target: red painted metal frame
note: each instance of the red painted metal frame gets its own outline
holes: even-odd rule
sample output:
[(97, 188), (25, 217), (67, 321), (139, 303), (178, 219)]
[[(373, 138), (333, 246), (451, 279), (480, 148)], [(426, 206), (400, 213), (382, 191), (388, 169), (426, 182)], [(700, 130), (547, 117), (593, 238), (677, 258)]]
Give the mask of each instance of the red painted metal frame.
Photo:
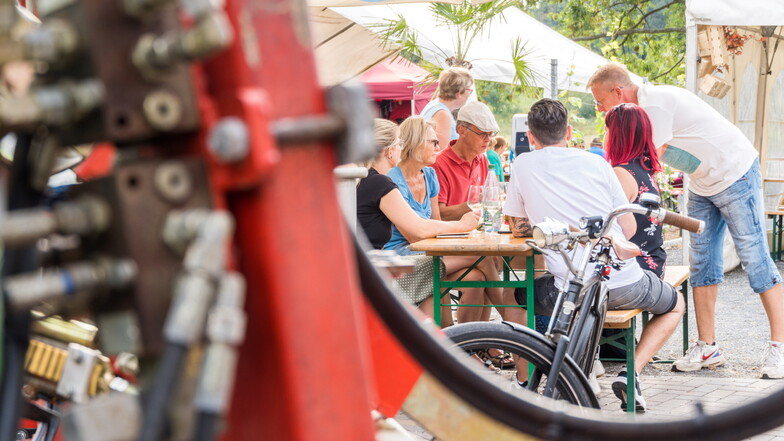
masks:
[[(358, 284), (347, 229), (342, 219), (334, 189), (333, 168), (336, 164), (333, 146), (326, 143), (297, 146), (278, 151), (267, 129), (271, 119), (326, 113), (323, 89), (318, 85), (304, 2), (293, 0), (227, 0), (226, 9), (236, 33), (233, 46), (205, 65), (202, 80), (198, 82), (204, 132), (192, 140), (205, 156), (204, 136), (219, 117), (238, 116), (247, 122), (251, 136), (251, 157), (240, 165), (228, 166), (210, 162), (210, 173), (220, 207), (224, 205), (234, 213), (237, 223), (236, 262), (248, 281), (247, 311), (249, 316), (246, 340), (242, 346), (226, 439), (254, 441), (263, 439), (300, 441), (333, 440), (359, 441), (375, 439), (370, 413), (372, 407), (395, 413), (420, 371), (364, 304)], [(373, 379), (397, 372), (400, 365), (408, 367), (396, 382), (386, 383), (387, 399), (379, 398)], [(375, 353), (386, 359), (374, 376), (368, 329), (372, 329)]]

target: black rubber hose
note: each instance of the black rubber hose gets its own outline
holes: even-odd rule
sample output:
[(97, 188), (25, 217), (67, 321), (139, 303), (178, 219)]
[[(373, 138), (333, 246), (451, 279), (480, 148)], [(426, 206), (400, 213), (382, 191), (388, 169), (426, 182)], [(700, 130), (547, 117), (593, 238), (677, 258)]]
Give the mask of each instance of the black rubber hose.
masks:
[[(53, 441), (59, 427), (60, 418), (55, 416), (51, 416), (49, 423), (48, 421), (45, 437), (43, 441)], [(49, 407), (50, 409), (54, 409), (54, 406), (50, 404)]]
[(187, 354), (188, 348), (182, 345), (169, 343), (165, 350), (155, 378), (148, 391), (146, 397), (143, 401), (144, 406), (141, 432), (139, 436), (139, 441), (160, 441), (168, 420), (168, 404), (180, 376), (180, 370)]
[[(23, 400), (21, 392), (24, 370), (24, 361), (29, 342), (30, 311), (11, 313), (5, 294), (3, 293), (4, 308), (6, 312), (2, 325), (4, 326), (3, 345), (3, 377), (0, 383), (0, 439), (13, 440), (17, 429)], [(30, 152), (34, 135), (19, 133), (17, 139), (8, 190), (8, 211), (33, 207), (40, 204), (43, 198), (42, 194), (30, 185), (31, 179)], [(29, 246), (20, 248), (4, 250), (2, 277), (34, 270), (38, 265), (36, 246)]]
[(708, 416), (700, 412), (689, 420), (676, 420), (664, 422), (648, 422), (637, 420), (626, 422), (608, 420), (606, 415), (596, 414), (596, 418), (572, 415), (546, 408), (508, 394), (472, 371), (468, 365), (453, 357), (448, 348), (427, 331), (396, 297), (370, 262), (355, 236), (354, 245), (361, 287), (366, 297), (388, 328), (425, 370), (459, 397), (487, 415), (521, 432), (545, 439), (560, 440), (626, 441), (631, 439), (655, 441), (665, 439), (669, 441), (694, 440), (738, 440), (770, 430), (784, 423), (784, 389), (767, 397), (718, 414)]

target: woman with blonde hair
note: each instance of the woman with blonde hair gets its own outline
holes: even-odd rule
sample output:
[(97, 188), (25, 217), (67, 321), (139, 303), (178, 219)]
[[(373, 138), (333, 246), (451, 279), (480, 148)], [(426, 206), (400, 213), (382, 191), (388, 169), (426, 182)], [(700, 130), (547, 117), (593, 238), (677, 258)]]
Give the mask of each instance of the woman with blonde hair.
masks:
[[(439, 185), (435, 170), (431, 167), (435, 162), (438, 142), (433, 122), (429, 122), (420, 117), (410, 117), (400, 125), (400, 134), (403, 145), (400, 164), (388, 171), (388, 176), (394, 181), (403, 197), (409, 205), (423, 219), (440, 219), (438, 201)], [(472, 304), (485, 304), (485, 297), (493, 304), (516, 304), (513, 298), (504, 299), (502, 288), (462, 288), (461, 303)], [(477, 257), (469, 256), (445, 256), (442, 260), (445, 266), (445, 278), (453, 280), (459, 277), (476, 262)], [(492, 259), (486, 259), (461, 280), (465, 281), (500, 281), (499, 272)], [(385, 245), (385, 249), (392, 249), (402, 255), (412, 254), (408, 246), (412, 239), (395, 223), (390, 241)], [(458, 322), (477, 321), (481, 319), (482, 308), (458, 308)], [(523, 310), (518, 308), (499, 308), (502, 316), (505, 320), (523, 323), (525, 319)]]
[[(369, 169), (368, 176), (362, 179), (357, 187), (357, 213), (358, 223), (362, 228), (374, 248), (381, 249), (391, 239), (393, 224), (396, 231), (407, 241), (415, 241), (445, 233), (453, 233), (470, 231), (477, 227), (479, 220), (473, 213), (467, 213), (458, 221), (448, 222), (421, 216), (414, 211), (402, 195), (397, 185), (386, 175), (388, 171), (397, 165), (401, 157), (401, 147), (400, 130), (394, 122), (382, 119), (375, 119), (375, 135), (378, 155), (367, 165)], [(432, 317), (432, 259), (423, 257), (420, 262), (415, 262), (415, 271), (398, 282), (404, 297)], [(451, 325), (451, 312), (447, 306), (444, 310), (444, 326)]]
[(474, 81), (473, 77), (468, 69), (457, 67), (451, 67), (442, 71), (439, 77), (439, 83), (433, 100), (428, 103), (420, 114), (425, 120), (434, 122), (438, 141), (437, 151), (448, 147), (450, 141), (457, 139), (456, 122), (452, 112), (462, 107), (466, 102), (473, 91)]

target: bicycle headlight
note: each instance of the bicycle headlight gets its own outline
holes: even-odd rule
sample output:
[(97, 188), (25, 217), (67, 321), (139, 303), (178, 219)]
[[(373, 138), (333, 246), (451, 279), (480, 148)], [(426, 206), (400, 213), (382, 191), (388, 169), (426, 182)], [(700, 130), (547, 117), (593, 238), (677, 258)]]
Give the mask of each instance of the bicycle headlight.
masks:
[(545, 218), (542, 222), (536, 224), (533, 228), (532, 234), (534, 243), (541, 248), (545, 248), (554, 246), (569, 238), (569, 229), (567, 224), (549, 218)]

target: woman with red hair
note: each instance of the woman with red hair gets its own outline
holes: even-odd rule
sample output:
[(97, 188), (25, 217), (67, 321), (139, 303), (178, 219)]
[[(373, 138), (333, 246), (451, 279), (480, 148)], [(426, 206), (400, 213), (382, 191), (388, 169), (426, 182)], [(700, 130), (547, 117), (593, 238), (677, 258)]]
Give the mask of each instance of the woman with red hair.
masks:
[[(612, 166), (630, 203), (637, 203), (642, 193), (653, 193), (660, 196), (660, 191), (654, 175), (662, 170), (653, 143), (651, 122), (645, 110), (634, 104), (624, 103), (613, 108), (606, 114), (605, 123), (607, 128), (606, 139), (606, 157)], [(640, 266), (653, 272), (662, 278), (667, 254), (663, 248), (662, 225), (651, 219), (639, 214), (634, 214), (637, 230), (630, 240), (641, 248), (642, 254), (637, 259)]]

